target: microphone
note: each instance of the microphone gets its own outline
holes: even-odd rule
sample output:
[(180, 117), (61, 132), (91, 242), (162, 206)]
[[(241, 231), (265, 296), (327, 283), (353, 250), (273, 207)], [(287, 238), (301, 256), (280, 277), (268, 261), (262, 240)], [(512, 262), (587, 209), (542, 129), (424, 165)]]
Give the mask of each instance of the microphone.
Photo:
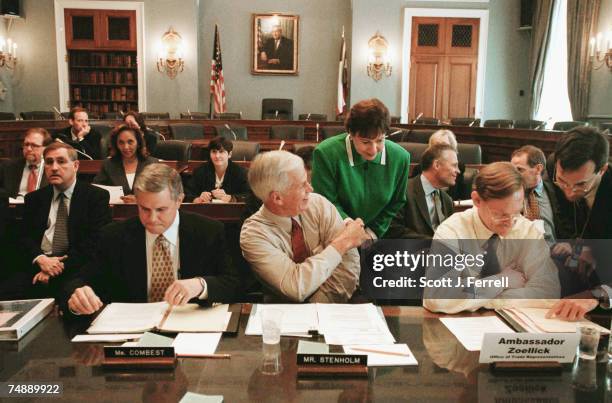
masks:
[(279, 112), (277, 109), (275, 112), (275, 119), (278, 119)]
[(279, 151), (282, 150), (285, 144), (285, 140), (282, 140), (280, 144), (278, 151), (279, 149)]
[(160, 136), (163, 141), (167, 141), (166, 140), (165, 136), (161, 134), (161, 133), (156, 130), (152, 129), (148, 127), (145, 127), (145, 130), (149, 130), (156, 134), (159, 138)]
[(306, 120), (310, 120), (311, 114), (312, 113), (308, 113), (306, 119)]
[(236, 134), (230, 126), (230, 125), (226, 123), (225, 125), (224, 123), (224, 127), (230, 131), (233, 136), (235, 142), (236, 140), (237, 142), (237, 136)]
[(53, 106), (52, 109), (58, 114), (59, 120), (65, 120), (65, 118), (61, 113), (57, 107)]
[(473, 120), (473, 121), (469, 123), (468, 127), (472, 127), (476, 122), (476, 120)]
[(389, 138), (390, 138), (398, 134), (402, 133), (403, 130), (401, 129), (399, 129), (395, 131), (384, 137)]
[(318, 144), (319, 140), (319, 123), (316, 123), (316, 141)]
[(542, 128), (547, 126), (550, 121), (552, 121), (552, 117), (549, 117), (546, 121), (540, 124), (535, 127), (535, 130), (538, 130)]
[[(73, 148), (78, 154), (82, 155), (88, 159), (90, 160), (94, 160), (95, 159), (86, 153), (74, 147)], [(68, 144), (58, 138), (56, 138), (55, 141), (65, 144)]]
[(421, 114), (420, 112), (414, 120), (413, 119), (413, 124), (414, 124), (423, 116), (423, 112), (421, 112)]
[(187, 110), (190, 120), (193, 120), (193, 117), (188, 107)]

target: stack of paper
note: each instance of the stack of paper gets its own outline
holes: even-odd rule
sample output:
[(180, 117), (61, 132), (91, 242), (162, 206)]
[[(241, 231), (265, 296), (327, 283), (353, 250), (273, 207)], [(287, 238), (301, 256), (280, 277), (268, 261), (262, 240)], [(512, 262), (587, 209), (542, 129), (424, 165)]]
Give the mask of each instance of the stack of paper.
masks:
[(383, 345), (353, 346), (344, 346), (344, 352), (347, 354), (368, 355), (368, 366), (401, 366), (418, 365), (418, 362), (410, 350), (407, 344), (387, 344)]
[(98, 184), (94, 184), (94, 185), (103, 189), (107, 191), (108, 192), (110, 197), (109, 204), (122, 204), (123, 202), (124, 201), (120, 198), (124, 196), (124, 195), (122, 186), (110, 186)]
[(505, 324), (496, 316), (484, 316), (482, 317), (451, 317), (441, 318), (440, 320), (454, 335), (468, 351), (480, 351), (483, 339), (485, 333), (515, 333), (512, 329)]
[(373, 304), (360, 304), (356, 305), (344, 304), (317, 304), (317, 309), (319, 321), (319, 333), (323, 334), (327, 343), (337, 345), (357, 345), (380, 344), (393, 344), (395, 341), (388, 328), (383, 315)]
[(514, 326), (520, 328), (516, 330), (532, 333), (575, 333), (579, 326), (590, 326), (597, 327), (602, 334), (610, 334), (609, 330), (594, 323), (587, 320), (573, 321), (567, 321), (555, 318), (545, 318), (549, 309), (543, 308), (504, 308), (497, 311), (498, 313), (508, 320)]
[(262, 335), (262, 316), (265, 309), (279, 310), (283, 312), (281, 328), (281, 335), (286, 336), (294, 336), (307, 337), (310, 330), (318, 330), (317, 308), (317, 304), (255, 304), (252, 308), (245, 332), (246, 335)]

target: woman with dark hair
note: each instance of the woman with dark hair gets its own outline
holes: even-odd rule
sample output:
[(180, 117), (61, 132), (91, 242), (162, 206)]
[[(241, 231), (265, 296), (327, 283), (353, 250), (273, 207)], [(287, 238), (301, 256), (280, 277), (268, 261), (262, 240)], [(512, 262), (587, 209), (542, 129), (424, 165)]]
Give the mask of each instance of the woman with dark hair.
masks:
[(135, 198), (133, 194), (132, 188), (135, 178), (142, 170), (147, 165), (158, 162), (157, 159), (149, 156), (141, 131), (137, 129), (131, 128), (126, 125), (122, 125), (113, 130), (110, 136), (110, 158), (105, 160), (100, 171), (94, 179), (93, 183), (110, 186), (122, 186), (124, 195), (123, 201), (130, 203), (135, 202)]
[(150, 154), (154, 153), (157, 143), (158, 139), (158, 135), (152, 130), (147, 127), (143, 116), (138, 113), (134, 111), (128, 111), (123, 118), (125, 124), (129, 127), (133, 129), (138, 129), (143, 133), (147, 149)]
[(379, 99), (362, 100), (353, 106), (347, 115), (345, 126), (347, 132), (327, 139), (319, 144), (313, 153), (312, 174), (312, 185), (315, 192), (324, 196), (335, 205), (343, 218), (361, 218), (365, 224), (367, 232), (372, 239), (382, 238), (387, 231), (392, 220), (406, 202), (406, 190), (410, 161), (410, 154), (400, 146), (384, 138), (389, 129), (389, 111)]
[(186, 192), (185, 201), (196, 203), (209, 203), (215, 200), (225, 202), (243, 200), (250, 191), (247, 179), (247, 173), (244, 168), (231, 161), (231, 155), (233, 147), (233, 143), (229, 139), (219, 136), (211, 140), (208, 145), (210, 160), (195, 170), (191, 179), (186, 186)]

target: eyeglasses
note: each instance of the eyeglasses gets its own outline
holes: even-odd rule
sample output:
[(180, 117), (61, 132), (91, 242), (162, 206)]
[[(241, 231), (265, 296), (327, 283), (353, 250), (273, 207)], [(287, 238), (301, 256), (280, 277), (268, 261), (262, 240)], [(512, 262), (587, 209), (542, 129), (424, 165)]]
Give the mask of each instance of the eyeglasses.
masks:
[(556, 168), (553, 177), (553, 183), (560, 188), (564, 190), (569, 190), (573, 193), (587, 193), (591, 191), (595, 182), (596, 178), (601, 175), (602, 172), (600, 171), (594, 174), (588, 179), (577, 184), (571, 185), (568, 184), (562, 180), (560, 181), (557, 177), (556, 172)]
[(37, 149), (43, 147), (43, 145), (41, 145), (33, 143), (27, 143), (27, 142), (22, 144), (22, 148), (24, 148), (24, 149), (29, 147), (35, 149)]
[(490, 216), (491, 220), (497, 224), (508, 223), (514, 225), (520, 216), (521, 215), (520, 213), (510, 214), (501, 214), (493, 213), (487, 206), (483, 204), (484, 209), (486, 210), (488, 215)]

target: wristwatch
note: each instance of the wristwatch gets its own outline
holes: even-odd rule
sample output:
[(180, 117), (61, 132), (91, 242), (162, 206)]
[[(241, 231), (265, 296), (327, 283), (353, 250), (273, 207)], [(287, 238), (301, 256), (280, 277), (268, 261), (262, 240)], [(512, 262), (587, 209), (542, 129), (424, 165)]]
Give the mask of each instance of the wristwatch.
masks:
[(602, 308), (606, 308), (606, 309), (610, 307), (610, 299), (609, 295), (606, 291), (602, 286), (599, 286), (591, 290), (591, 293), (595, 299), (599, 302), (599, 304)]

